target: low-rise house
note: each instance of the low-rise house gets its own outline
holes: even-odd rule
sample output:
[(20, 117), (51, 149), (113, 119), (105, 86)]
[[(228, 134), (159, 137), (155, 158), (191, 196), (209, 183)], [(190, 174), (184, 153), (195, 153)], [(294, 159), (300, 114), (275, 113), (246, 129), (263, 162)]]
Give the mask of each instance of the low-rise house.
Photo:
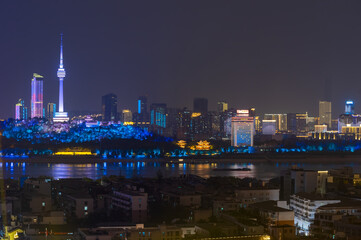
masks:
[(240, 203), (244, 206), (242, 207), (246, 207), (251, 204), (270, 200), (278, 201), (279, 200), (279, 196), (280, 190), (275, 188), (265, 187), (260, 187), (252, 188), (252, 186), (248, 188), (239, 189), (235, 190), (235, 194), (236, 200), (240, 201)]
[(131, 222), (136, 223), (143, 223), (147, 220), (148, 204), (148, 197), (147, 193), (146, 193), (141, 190), (138, 191), (134, 190), (127, 190), (119, 189), (113, 191), (112, 198), (112, 208), (121, 210), (128, 218)]
[(333, 238), (335, 231), (335, 222), (342, 220), (343, 216), (349, 215), (350, 216), (361, 216), (361, 202), (359, 201), (345, 199), (338, 203), (332, 204), (328, 204), (320, 207), (316, 210), (315, 217), (314, 221), (311, 227), (313, 235), (326, 238)]

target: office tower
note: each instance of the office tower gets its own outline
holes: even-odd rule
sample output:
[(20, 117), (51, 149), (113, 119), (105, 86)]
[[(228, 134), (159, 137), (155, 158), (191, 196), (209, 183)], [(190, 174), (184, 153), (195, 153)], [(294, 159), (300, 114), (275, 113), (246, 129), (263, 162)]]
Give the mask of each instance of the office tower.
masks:
[(341, 133), (354, 132), (358, 128), (361, 126), (361, 115), (357, 114), (354, 114), (354, 102), (351, 100), (347, 100), (345, 106), (345, 113), (340, 115), (338, 119), (338, 132)]
[(54, 103), (48, 103), (47, 106), (47, 112), (46, 110), (47, 116), (46, 114), (47, 119), (52, 121), (55, 116), (56, 110), (56, 104)]
[(152, 131), (160, 135), (163, 135), (164, 133), (164, 129), (166, 128), (167, 116), (167, 111), (166, 104), (160, 103), (155, 103), (150, 105), (150, 122)]
[(327, 101), (319, 101), (319, 124), (321, 125), (325, 124), (329, 127), (331, 127), (332, 116), (331, 111), (331, 102)]
[(183, 110), (179, 111), (177, 119), (178, 123), (177, 124), (177, 130), (176, 135), (178, 139), (190, 139), (191, 137), (191, 121), (192, 115), (191, 111), (185, 108)]
[(287, 130), (287, 114), (265, 114), (264, 116), (264, 120), (275, 120), (276, 122), (276, 131), (279, 132), (286, 132)]
[(287, 128), (289, 133), (296, 134), (302, 134), (306, 133), (307, 122), (306, 121), (308, 117), (308, 113), (288, 113), (287, 116)]
[(314, 131), (315, 129), (315, 125), (318, 125), (319, 119), (318, 117), (313, 117), (307, 116), (306, 121), (306, 130), (307, 132)]
[(117, 96), (114, 94), (111, 93), (104, 96), (102, 96), (102, 120), (105, 121), (117, 121)]
[(298, 135), (302, 135), (307, 132), (307, 122), (308, 114), (307, 112), (305, 113), (297, 113), (296, 116), (296, 126), (297, 133)]
[(221, 113), (227, 111), (228, 111), (228, 103), (226, 102), (220, 101), (222, 102), (218, 102), (217, 107), (218, 105), (218, 112)]
[(63, 63), (63, 43), (62, 39), (63, 35), (61, 34), (60, 53), (60, 60), (59, 67), (57, 72), (57, 76), (59, 79), (59, 107), (58, 112), (55, 113), (55, 117), (53, 119), (54, 122), (65, 122), (69, 121), (68, 115), (67, 112), (64, 112), (63, 85), (63, 81), (66, 75), (66, 74)]
[(203, 115), (207, 113), (208, 111), (208, 100), (204, 98), (195, 98), (193, 102), (193, 112), (198, 113), (202, 113)]
[(354, 114), (354, 102), (351, 100), (347, 100), (345, 106), (345, 114)]
[(145, 96), (140, 96), (138, 99), (138, 114), (146, 114), (147, 112), (147, 97)]
[(34, 117), (42, 118), (43, 116), (43, 76), (40, 75), (34, 72), (31, 84), (31, 118), (36, 118)]
[(236, 147), (243, 146), (253, 146), (253, 140), (255, 132), (254, 125), (254, 118), (249, 116), (249, 110), (237, 110), (237, 116), (233, 117), (232, 116), (231, 125), (231, 145)]
[(276, 120), (262, 120), (262, 134), (265, 135), (275, 135), (276, 131)]
[(17, 104), (15, 106), (15, 118), (16, 120), (20, 120), (27, 119), (28, 117), (27, 111), (27, 107), (25, 107), (24, 101), (23, 99), (19, 99)]
[(131, 110), (127, 109), (123, 109), (125, 110), (122, 110), (122, 122), (125, 123), (129, 124), (130, 123), (133, 121), (133, 118)]

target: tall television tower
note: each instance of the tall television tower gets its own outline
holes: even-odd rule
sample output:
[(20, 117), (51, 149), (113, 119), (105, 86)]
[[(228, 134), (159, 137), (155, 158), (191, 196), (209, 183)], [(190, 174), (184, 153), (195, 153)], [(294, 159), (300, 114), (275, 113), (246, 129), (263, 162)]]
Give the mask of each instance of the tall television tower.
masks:
[(66, 75), (66, 73), (63, 64), (63, 34), (61, 34), (60, 56), (60, 62), (59, 67), (57, 72), (57, 76), (59, 79), (59, 110), (58, 108), (59, 111), (55, 113), (55, 116), (53, 120), (55, 122), (65, 122), (69, 121), (69, 120), (67, 112), (64, 112), (63, 92), (63, 81)]

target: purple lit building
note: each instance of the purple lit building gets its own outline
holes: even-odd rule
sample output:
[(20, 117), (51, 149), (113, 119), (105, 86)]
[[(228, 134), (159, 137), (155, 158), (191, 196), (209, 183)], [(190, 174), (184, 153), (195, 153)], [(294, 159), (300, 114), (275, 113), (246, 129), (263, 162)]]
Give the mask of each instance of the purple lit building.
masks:
[(34, 117), (42, 118), (43, 116), (43, 76), (40, 75), (34, 72), (33, 77), (31, 84), (31, 118), (36, 118)]
[(16, 120), (27, 119), (27, 107), (25, 107), (24, 101), (23, 99), (19, 99), (18, 103), (15, 106), (15, 118)]

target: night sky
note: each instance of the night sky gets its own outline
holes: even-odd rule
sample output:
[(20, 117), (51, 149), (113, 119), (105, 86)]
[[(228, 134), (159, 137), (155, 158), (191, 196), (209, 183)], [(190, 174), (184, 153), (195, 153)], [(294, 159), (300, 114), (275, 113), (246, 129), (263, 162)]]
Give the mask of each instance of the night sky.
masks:
[(343, 112), (344, 101), (349, 98), (355, 101), (357, 113), (361, 111), (361, 1), (292, 1), (198, 0), (180, 1), (130, 0), (126, 1), (116, 0), (40, 0), (0, 1), (0, 118), (14, 117), (14, 105), (20, 97), (30, 106), (30, 81), (34, 71), (45, 77), (44, 88), (44, 102), (58, 102), (58, 81), (56, 75), (59, 62), (59, 33), (64, 32), (64, 63), (67, 75), (64, 81), (65, 111), (100, 111), (101, 96), (111, 92), (118, 95), (118, 110), (125, 108), (135, 109), (138, 96), (147, 94), (150, 102), (165, 102), (170, 107), (192, 107), (193, 97), (205, 97), (209, 99), (209, 109), (216, 109), (216, 103), (221, 100), (228, 101), (231, 107), (242, 108), (254, 106), (259, 113), (318, 112), (318, 101), (325, 98), (325, 88), (331, 93), (334, 117)]

